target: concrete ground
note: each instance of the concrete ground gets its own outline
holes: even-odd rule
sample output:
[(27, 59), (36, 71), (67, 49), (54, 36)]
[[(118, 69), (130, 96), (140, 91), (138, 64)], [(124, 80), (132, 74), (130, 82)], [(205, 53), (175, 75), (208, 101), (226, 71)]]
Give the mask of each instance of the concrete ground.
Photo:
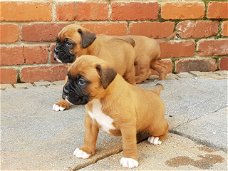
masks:
[[(77, 159), (73, 154), (74, 148), (82, 146), (84, 129), (83, 123), (84, 117), (84, 106), (76, 106), (69, 110), (60, 112), (52, 111), (52, 105), (60, 99), (63, 83), (63, 81), (51, 83), (47, 82), (39, 82), (32, 84), (1, 85), (1, 170), (13, 170), (17, 169), (30, 170), (75, 170), (79, 169), (86, 170), (109, 170), (113, 169), (117, 170), (122, 169), (118, 163), (122, 155), (121, 148), (121, 137), (117, 137), (111, 136), (101, 131), (98, 138), (97, 151), (95, 155), (88, 159)], [(228, 72), (222, 71), (211, 73), (192, 72), (175, 75), (171, 74), (166, 81), (159, 81), (163, 84), (165, 88), (161, 95), (166, 105), (166, 117), (169, 121), (170, 127), (170, 133), (167, 140), (158, 146), (150, 145), (147, 141), (143, 141), (138, 144), (139, 162), (138, 170), (173, 170), (200, 169), (227, 170), (227, 84)], [(151, 80), (138, 86), (148, 89), (154, 86), (158, 81), (151, 78)]]

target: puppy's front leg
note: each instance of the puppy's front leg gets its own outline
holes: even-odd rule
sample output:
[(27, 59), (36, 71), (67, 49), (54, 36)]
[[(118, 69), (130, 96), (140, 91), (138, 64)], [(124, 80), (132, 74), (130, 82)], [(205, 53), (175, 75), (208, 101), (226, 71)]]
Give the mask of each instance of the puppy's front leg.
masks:
[[(71, 105), (69, 102), (63, 99), (58, 102), (54, 104), (52, 109), (55, 111), (61, 111), (69, 109)], [(65, 79), (65, 83), (67, 83), (68, 76), (66, 76)]]
[(53, 110), (56, 111), (61, 111), (69, 109), (71, 105), (70, 103), (63, 99), (61, 100), (55, 104), (53, 106)]
[(123, 167), (133, 168), (138, 166), (137, 155), (137, 148), (136, 131), (136, 126), (124, 126), (121, 130), (122, 135), (123, 147), (123, 154), (125, 156), (121, 158), (120, 163)]
[(95, 154), (96, 147), (96, 143), (99, 130), (97, 123), (91, 119), (89, 115), (87, 113), (85, 120), (85, 127), (86, 127), (84, 140), (84, 144), (80, 149), (78, 148), (74, 151), (74, 155), (79, 158), (84, 158), (84, 159), (89, 157), (94, 154)]

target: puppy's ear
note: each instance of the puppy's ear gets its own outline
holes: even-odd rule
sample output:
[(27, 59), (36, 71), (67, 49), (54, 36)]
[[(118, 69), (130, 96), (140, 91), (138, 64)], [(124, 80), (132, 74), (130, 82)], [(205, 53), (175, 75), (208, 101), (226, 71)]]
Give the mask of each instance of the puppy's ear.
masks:
[(113, 68), (109, 67), (103, 67), (99, 64), (97, 64), (96, 67), (96, 69), (101, 79), (101, 83), (104, 89), (106, 89), (110, 83), (114, 80), (117, 74), (117, 73)]
[(81, 43), (82, 47), (85, 48), (86, 48), (91, 45), (96, 38), (96, 35), (94, 33), (87, 31), (83, 31), (82, 29), (78, 29), (78, 32), (81, 36), (81, 40), (82, 38)]

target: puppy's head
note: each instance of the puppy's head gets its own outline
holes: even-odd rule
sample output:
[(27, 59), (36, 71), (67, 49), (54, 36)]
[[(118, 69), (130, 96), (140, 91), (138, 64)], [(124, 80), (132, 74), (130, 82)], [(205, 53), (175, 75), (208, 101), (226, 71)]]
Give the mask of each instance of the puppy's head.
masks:
[(74, 62), (71, 66), (68, 73), (68, 78), (67, 82), (64, 87), (62, 97), (67, 100), (71, 103), (77, 105), (81, 105), (86, 104), (90, 101), (94, 99), (100, 99), (105, 96), (107, 90), (110, 85), (115, 78), (117, 74), (115, 70), (104, 61), (94, 56), (87, 55), (83, 55)]
[(83, 54), (87, 54), (86, 49), (93, 43), (96, 38), (96, 35), (90, 31), (76, 24), (72, 24), (65, 27), (59, 32), (56, 42), (56, 46), (54, 50), (54, 59), (62, 63), (70, 63), (74, 62), (77, 57), (82, 55)]

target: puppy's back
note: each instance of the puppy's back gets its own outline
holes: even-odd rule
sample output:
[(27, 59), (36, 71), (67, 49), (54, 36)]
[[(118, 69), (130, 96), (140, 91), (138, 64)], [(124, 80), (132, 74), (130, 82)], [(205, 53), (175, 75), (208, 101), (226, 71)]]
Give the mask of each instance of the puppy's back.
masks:
[(113, 39), (110, 39), (105, 42), (105, 46), (111, 54), (112, 57), (115, 58), (114, 63), (115, 61), (115, 66), (120, 70), (122, 69), (120, 68), (125, 68), (125, 72), (126, 71), (130, 70), (130, 68), (134, 67), (135, 56), (135, 52), (133, 47), (131, 43), (128, 42), (121, 39), (115, 38), (111, 38)]

